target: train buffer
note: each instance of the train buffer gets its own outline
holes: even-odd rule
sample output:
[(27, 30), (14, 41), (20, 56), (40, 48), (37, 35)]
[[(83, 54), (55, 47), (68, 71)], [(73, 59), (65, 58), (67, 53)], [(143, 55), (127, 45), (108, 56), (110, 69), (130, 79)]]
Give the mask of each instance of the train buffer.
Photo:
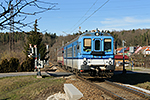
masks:
[(83, 95), (74, 85), (70, 84), (64, 84), (64, 90), (69, 99), (70, 100), (77, 100), (81, 98), (82, 96), (83, 98)]

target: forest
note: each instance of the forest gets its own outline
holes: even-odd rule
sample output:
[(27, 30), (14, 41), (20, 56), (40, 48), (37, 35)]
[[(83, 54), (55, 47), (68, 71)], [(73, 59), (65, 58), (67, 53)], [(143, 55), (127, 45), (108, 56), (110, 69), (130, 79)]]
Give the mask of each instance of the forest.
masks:
[[(33, 42), (41, 40), (39, 41), (43, 44), (41, 45), (49, 45), (49, 52), (47, 52), (49, 56), (49, 58), (47, 59), (54, 61), (56, 60), (57, 50), (64, 44), (70, 41), (79, 35), (84, 33), (85, 32), (80, 32), (67, 35), (61, 34), (63, 35), (57, 36), (57, 34), (56, 33), (44, 32), (46, 33), (37, 32), (38, 36), (35, 35), (36, 31), (36, 30), (31, 31), (26, 33), (20, 32), (9, 33), (9, 32), (4, 33), (0, 33), (0, 64), (5, 62), (2, 60), (4, 60), (7, 62), (14, 59), (11, 58), (17, 58), (18, 60), (15, 59), (15, 61), (19, 62), (20, 65), (20, 67), (23, 62), (24, 64), (26, 60), (27, 62), (28, 57), (26, 56), (26, 52), (29, 46), (28, 45), (29, 40)], [(125, 46), (146, 46), (150, 44), (150, 29), (132, 29), (134, 30), (130, 30), (114, 31), (111, 32), (107, 31), (116, 39), (114, 40), (117, 41), (118, 48), (122, 46), (122, 40), (124, 40), (126, 41)], [(45, 58), (45, 53), (42, 54), (44, 55), (42, 59), (44, 60)], [(41, 48), (43, 47), (38, 47)], [(43, 49), (45, 50), (44, 47)], [(5, 60), (7, 59), (8, 61)], [(43, 52), (45, 52), (44, 50)]]

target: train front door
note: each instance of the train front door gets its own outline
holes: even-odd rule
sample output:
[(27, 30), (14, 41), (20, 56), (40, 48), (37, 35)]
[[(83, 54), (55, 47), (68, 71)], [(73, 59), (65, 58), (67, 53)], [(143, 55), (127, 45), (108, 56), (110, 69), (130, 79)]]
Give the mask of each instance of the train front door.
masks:
[(93, 43), (94, 51), (98, 51), (96, 52), (102, 51), (102, 47), (101, 43), (102, 45), (101, 41), (102, 42), (100, 38), (97, 38), (93, 40)]

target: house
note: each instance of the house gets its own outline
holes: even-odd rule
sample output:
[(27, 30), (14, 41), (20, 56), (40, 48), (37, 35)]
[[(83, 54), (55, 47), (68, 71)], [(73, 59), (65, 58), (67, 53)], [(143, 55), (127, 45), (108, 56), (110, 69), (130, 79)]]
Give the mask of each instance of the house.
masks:
[(138, 52), (142, 49), (141, 45), (140, 47), (137, 47), (134, 53), (135, 54), (140, 53)]
[[(125, 47), (124, 50), (124, 55), (130, 56), (131, 54), (129, 51), (129, 47)], [(123, 48), (120, 49), (122, 50), (118, 49), (121, 51), (118, 51), (117, 55), (123, 55)]]
[(116, 49), (117, 53), (121, 51), (123, 48), (122, 46), (122, 48), (118, 48)]
[[(144, 55), (149, 55), (150, 54), (149, 51), (150, 46), (143, 46), (142, 49), (140, 51)], [(146, 51), (146, 50), (148, 50)], [(149, 54), (148, 53), (149, 53)]]
[(147, 47), (145, 50), (145, 54), (148, 55), (150, 55), (150, 47)]
[[(123, 64), (123, 55), (115, 55), (114, 59), (115, 58), (116, 67), (117, 67)], [(126, 55), (124, 55), (124, 62), (129, 63), (129, 57)], [(127, 66), (129, 65), (127, 64), (126, 64)]]

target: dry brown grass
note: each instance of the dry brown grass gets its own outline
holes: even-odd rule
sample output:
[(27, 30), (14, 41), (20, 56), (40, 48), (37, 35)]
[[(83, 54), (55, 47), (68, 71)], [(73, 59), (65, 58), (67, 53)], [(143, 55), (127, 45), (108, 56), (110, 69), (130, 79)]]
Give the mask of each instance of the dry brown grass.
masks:
[[(20, 77), (13, 77), (1, 78), (0, 81), (1, 85), (0, 86), (0, 100), (3, 99), (20, 100), (32, 100), (39, 98), (46, 99), (48, 95), (49, 96), (60, 91), (62, 91), (63, 87), (63, 83), (66, 82), (62, 79), (55, 79), (51, 77), (46, 77), (41, 79), (37, 79), (36, 76), (22, 76)], [(50, 91), (48, 92), (45, 91)], [(51, 89), (52, 88), (54, 89)]]
[(0, 64), (3, 59), (8, 59), (9, 61), (12, 57), (17, 58), (18, 58), (20, 63), (24, 61), (25, 59), (25, 54), (24, 53), (20, 51), (21, 52), (17, 51), (15, 52), (13, 51), (9, 52), (7, 49), (5, 52), (1, 52), (0, 55), (1, 55), (0, 58)]

